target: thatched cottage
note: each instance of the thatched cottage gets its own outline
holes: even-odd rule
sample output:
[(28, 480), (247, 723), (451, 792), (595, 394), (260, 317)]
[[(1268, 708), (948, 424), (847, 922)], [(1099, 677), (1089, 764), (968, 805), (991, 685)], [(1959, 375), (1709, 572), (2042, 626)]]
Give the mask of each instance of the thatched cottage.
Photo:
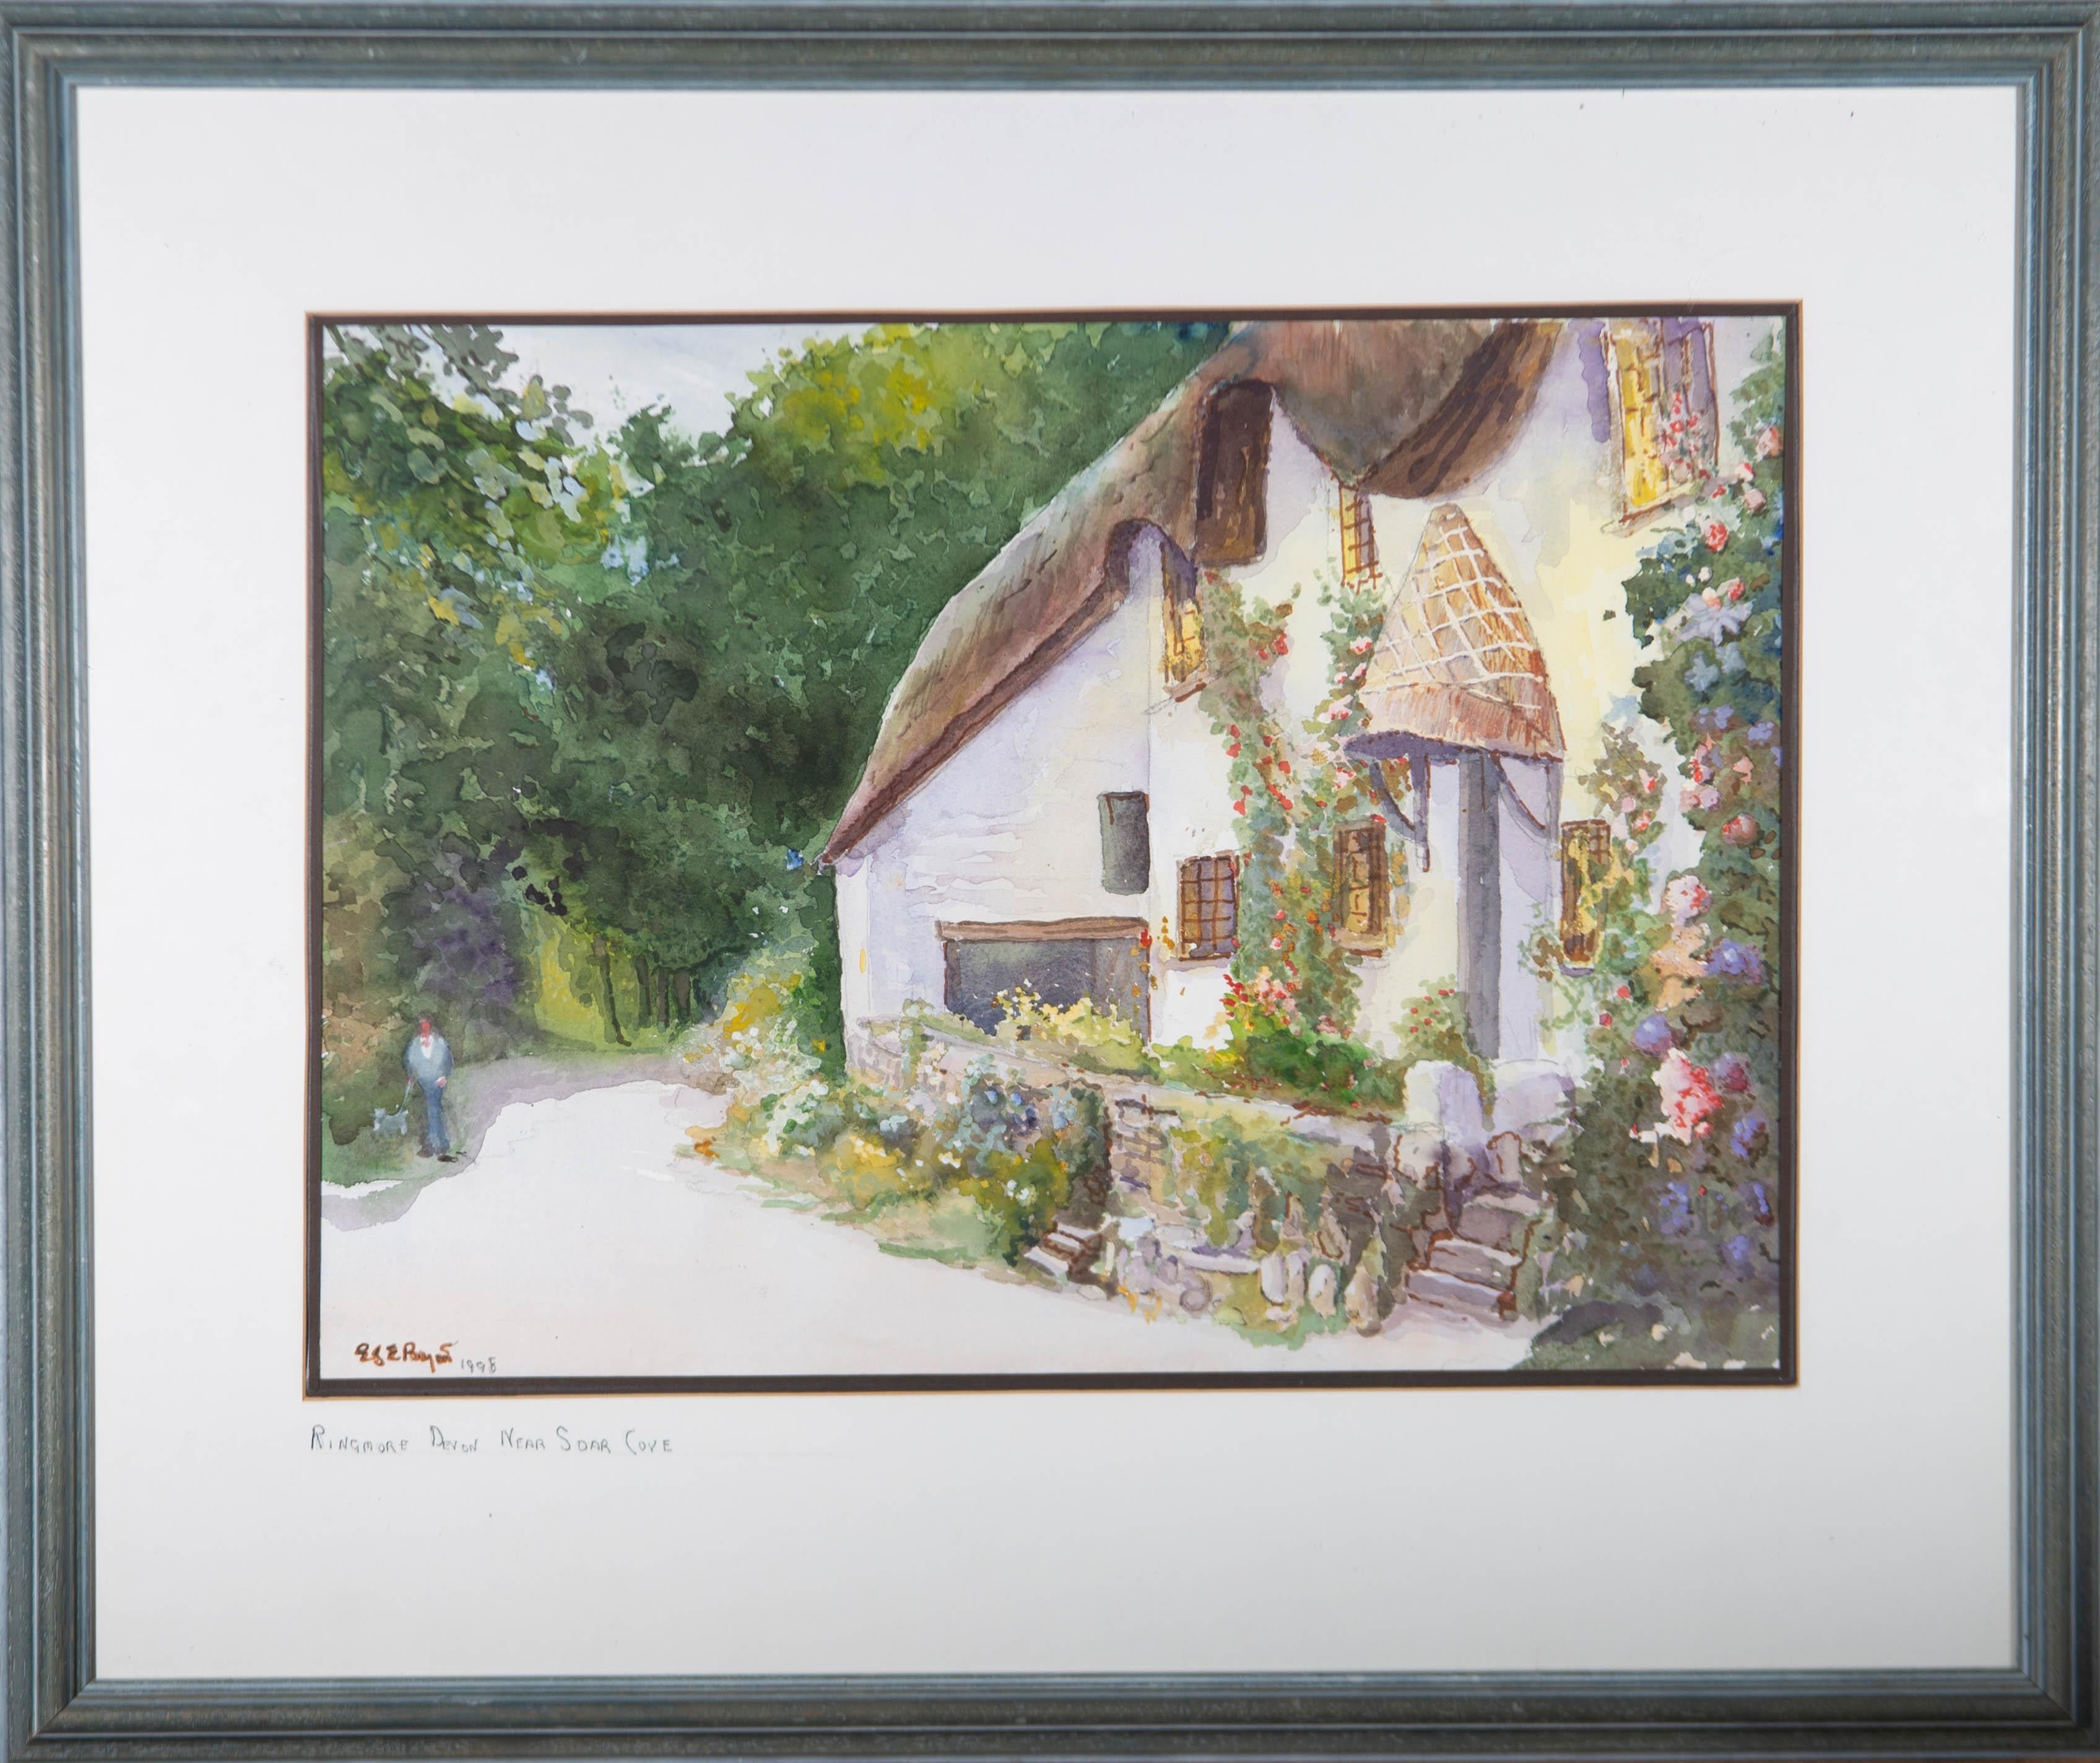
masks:
[(1628, 710), (1635, 639), (1614, 608), (1650, 517), (1681, 503), (1715, 461), (1715, 384), (1746, 361), (1758, 327), (1723, 319), (1264, 320), (1244, 325), (1140, 426), (1054, 498), (942, 612), (893, 695), (867, 767), (823, 855), (836, 871), (848, 1036), (921, 999), (990, 1026), (998, 993), (1024, 981), (1057, 1004), (1089, 996), (1158, 1039), (1214, 1039), (1238, 922), (1238, 856), (1224, 739), (1204, 708), (1200, 571), (1232, 574), (1251, 600), (1292, 606), (1290, 651), (1268, 683), (1284, 712), (1309, 716), (1327, 689), (1319, 580), (1391, 581), (1392, 605), (1361, 689), (1372, 723), (1353, 745), (1383, 784), (1383, 820), (1343, 831), (1332, 856), (1337, 908), (1361, 961), (1360, 1033), (1389, 1045), (1394, 1018), (1423, 987), (1455, 976), (1476, 1045), (1493, 1058), (1539, 1056), (1538, 984), (1523, 947), (1545, 928), (1572, 965), (1587, 960), (1586, 928), (1562, 880), (1594, 851), (1604, 823), (1568, 815), (1565, 781), (1595, 762), (1604, 721)]

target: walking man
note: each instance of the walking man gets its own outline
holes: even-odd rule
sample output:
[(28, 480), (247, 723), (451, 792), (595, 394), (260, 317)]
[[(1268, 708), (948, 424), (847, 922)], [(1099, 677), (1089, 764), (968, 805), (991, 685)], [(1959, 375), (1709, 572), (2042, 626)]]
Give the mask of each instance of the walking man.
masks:
[(417, 1035), (408, 1044), (404, 1058), (410, 1088), (421, 1086), (426, 1107), (426, 1124), (420, 1156), (435, 1155), (445, 1163), (454, 1160), (444, 1116), (444, 1091), (453, 1065), (449, 1047), (444, 1037), (435, 1033), (428, 1016), (420, 1018)]

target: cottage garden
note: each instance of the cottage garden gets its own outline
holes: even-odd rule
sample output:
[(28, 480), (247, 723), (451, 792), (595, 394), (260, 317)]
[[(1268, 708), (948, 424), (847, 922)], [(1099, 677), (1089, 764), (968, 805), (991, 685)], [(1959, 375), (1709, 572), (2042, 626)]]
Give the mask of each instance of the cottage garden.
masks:
[[(1208, 677), (1200, 699), (1231, 760), (1242, 911), (1218, 1047), (1149, 1045), (1115, 1015), (1008, 993), (996, 1033), (920, 1007), (876, 1033), (880, 1081), (849, 1075), (798, 994), (818, 982), (792, 946), (754, 960), (687, 1048), (694, 1080), (730, 1098), (725, 1125), (695, 1132), (695, 1150), (776, 1186), (785, 1199), (874, 1234), (888, 1250), (1066, 1285), (1157, 1319), (1203, 1318), (1284, 1347), (1328, 1330), (1376, 1332), (1410, 1298), (1543, 1321), (1527, 1363), (1539, 1368), (1767, 1365), (1777, 1361), (1780, 1315), (1781, 632), (1785, 370), (1769, 345), (1736, 394), (1738, 465), (1705, 478), (1688, 519), (1659, 532), (1624, 587), (1624, 613), (1641, 636), (1640, 714), (1667, 735), (1672, 774), (1628, 727), (1607, 730), (1603, 763), (1581, 780), (1611, 836), (1581, 878), (1581, 915), (1595, 927), (1594, 957), (1579, 969), (1544, 925), (1529, 953), (1554, 1001), (1548, 1025), (1582, 1072), (1573, 1092), (1533, 1070), (1498, 1075), (1470, 1046), (1453, 985), (1433, 985), (1409, 1004), (1384, 1054), (1362, 1035), (1355, 957), (1342, 936), (1330, 856), (1339, 827), (1377, 815), (1375, 793), (1343, 745), (1367, 721), (1357, 694), (1385, 605), (1368, 585), (1320, 584), (1331, 687), (1314, 716), (1290, 727), (1264, 703), (1262, 676), (1286, 651), (1288, 604), (1249, 603), (1228, 577), (1206, 575), (1202, 597)], [(1672, 875), (1652, 868), (1665, 802), (1699, 835), (1696, 864)], [(1405, 844), (1387, 829), (1396, 910), (1405, 900)]]

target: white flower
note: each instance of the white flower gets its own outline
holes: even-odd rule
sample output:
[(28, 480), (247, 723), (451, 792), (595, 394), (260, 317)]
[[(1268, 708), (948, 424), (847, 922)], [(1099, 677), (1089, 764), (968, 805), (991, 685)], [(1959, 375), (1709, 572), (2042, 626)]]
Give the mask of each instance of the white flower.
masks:
[[(1674, 877), (1665, 887), (1662, 898), (1665, 908), (1674, 923), (1683, 926), (1703, 912), (1710, 903), (1710, 894), (1696, 876), (1687, 874)], [(1702, 792), (1699, 806), (1708, 806), (1714, 805), (1705, 802)], [(1718, 793), (1714, 793), (1714, 800), (1718, 803)]]

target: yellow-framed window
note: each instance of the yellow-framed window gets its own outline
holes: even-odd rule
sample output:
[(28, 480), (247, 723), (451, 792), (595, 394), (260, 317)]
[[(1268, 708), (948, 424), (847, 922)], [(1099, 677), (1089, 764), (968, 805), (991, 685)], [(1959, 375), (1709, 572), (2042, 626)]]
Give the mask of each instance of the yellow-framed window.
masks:
[(1344, 484), (1338, 487), (1343, 578), (1350, 586), (1360, 586), (1375, 577), (1379, 566), (1370, 497)]
[(1563, 961), (1570, 967), (1586, 968), (1594, 965), (1601, 943), (1601, 919), (1597, 892), (1605, 880), (1611, 859), (1610, 825), (1607, 820), (1597, 819), (1565, 822), (1560, 830), (1561, 882), (1560, 936)]
[(1628, 515), (1640, 513), (1670, 501), (1678, 492), (1662, 448), (1663, 395), (1662, 337), (1659, 320), (1625, 320), (1610, 321), (1604, 329), (1604, 347), (1618, 419), (1624, 506)]
[(1163, 598), (1165, 647), (1164, 671), (1169, 685), (1181, 685), (1197, 675), (1203, 665), (1204, 648), (1199, 585), (1193, 577), (1185, 580), (1170, 572), (1166, 580)]

